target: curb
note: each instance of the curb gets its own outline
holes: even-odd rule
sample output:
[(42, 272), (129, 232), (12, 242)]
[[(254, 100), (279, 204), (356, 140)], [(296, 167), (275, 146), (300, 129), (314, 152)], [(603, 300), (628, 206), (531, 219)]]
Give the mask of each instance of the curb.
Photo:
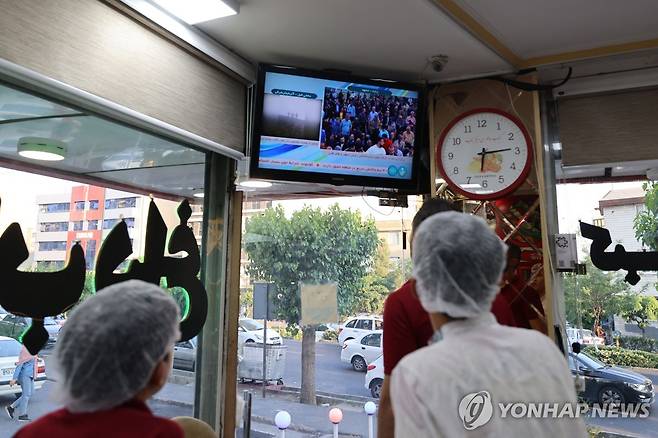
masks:
[(192, 408), (194, 407), (194, 403), (187, 402), (183, 401), (160, 398), (156, 396), (152, 397), (151, 400), (157, 402), (163, 403), (169, 405), (177, 406), (182, 407), (188, 407)]
[[(313, 434), (313, 436), (332, 436), (332, 432), (330, 430), (329, 432), (317, 430), (311, 428), (303, 425), (299, 425), (291, 424), (288, 428), (288, 430), (308, 434)], [(275, 426), (275, 422), (271, 419), (266, 417), (260, 416), (252, 415), (252, 421), (260, 424), (264, 424), (271, 425)], [(362, 438), (362, 436), (358, 434), (345, 434), (339, 433), (339, 437), (350, 438)]]

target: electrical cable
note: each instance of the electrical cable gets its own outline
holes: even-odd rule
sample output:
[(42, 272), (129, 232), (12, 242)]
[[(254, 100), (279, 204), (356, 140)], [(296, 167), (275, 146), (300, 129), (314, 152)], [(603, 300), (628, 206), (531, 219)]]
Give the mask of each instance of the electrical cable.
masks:
[(560, 82), (556, 84), (536, 84), (504, 78), (499, 76), (488, 77), (482, 78), (485, 79), (501, 82), (505, 84), (524, 91), (550, 91), (563, 85), (569, 81), (572, 75), (573, 71), (573, 67), (568, 67), (568, 72), (564, 79)]

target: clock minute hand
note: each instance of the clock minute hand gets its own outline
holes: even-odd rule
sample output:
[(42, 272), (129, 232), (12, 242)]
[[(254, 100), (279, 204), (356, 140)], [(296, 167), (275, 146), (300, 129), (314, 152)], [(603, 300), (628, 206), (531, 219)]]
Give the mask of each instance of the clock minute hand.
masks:
[(493, 150), (487, 151), (487, 150), (483, 148), (482, 152), (477, 153), (477, 155), (481, 155), (483, 156), (487, 154), (490, 154), (500, 152), (507, 151), (511, 150), (511, 148), (507, 148), (503, 149)]
[(482, 174), (484, 167), (484, 161), (485, 155), (487, 152), (485, 148), (482, 148), (482, 152), (481, 152), (476, 155), (481, 155), (481, 167), (480, 171)]

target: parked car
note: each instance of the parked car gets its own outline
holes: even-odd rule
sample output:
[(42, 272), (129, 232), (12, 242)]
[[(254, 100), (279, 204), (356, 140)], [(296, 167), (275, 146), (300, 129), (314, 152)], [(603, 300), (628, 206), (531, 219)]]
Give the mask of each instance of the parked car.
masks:
[(368, 364), (372, 362), (382, 355), (382, 330), (367, 334), (359, 339), (351, 339), (346, 341), (343, 345), (341, 352), (341, 362), (350, 363), (355, 371), (366, 372)]
[(566, 328), (569, 345), (573, 344), (574, 342), (578, 342), (584, 345), (605, 345), (605, 339), (601, 337), (595, 336), (591, 330), (585, 329), (579, 329), (574, 327)]
[(348, 340), (355, 339), (361, 339), (364, 335), (374, 331), (383, 330), (383, 319), (378, 316), (374, 316), (362, 315), (364, 316), (359, 316), (349, 319), (339, 331), (338, 341), (341, 346)]
[(49, 335), (48, 343), (55, 343), (57, 340), (59, 332), (63, 324), (60, 320), (54, 317), (45, 317), (44, 320), (44, 326)]
[(195, 371), (195, 367), (197, 352), (197, 339), (196, 337), (187, 341), (179, 342), (174, 346), (173, 368), (191, 371)]
[(336, 338), (340, 329), (338, 324), (334, 323), (327, 323), (319, 325), (316, 329), (316, 334), (315, 339), (317, 343), (325, 338), (325, 333), (333, 333)]
[(570, 353), (569, 360), (569, 366), (573, 375), (577, 375), (576, 366), (578, 364), (578, 374), (584, 376), (585, 382), (585, 390), (579, 395), (588, 401), (596, 403), (618, 405), (644, 403), (649, 405), (653, 403), (655, 396), (652, 381), (643, 375), (630, 370), (605, 364), (596, 359), (582, 352), (578, 354)]
[(16, 339), (18, 339), (25, 330), (29, 327), (31, 323), (29, 319), (25, 317), (18, 316), (11, 314), (7, 314), (0, 322), (0, 336), (4, 336)]
[(371, 394), (373, 398), (380, 398), (384, 377), (384, 369), (383, 354), (373, 362), (367, 366), (367, 372), (365, 378), (365, 388), (370, 390)]
[[(0, 336), (0, 395), (18, 394), (21, 393), (21, 388), (18, 384), (10, 388), (9, 383), (12, 378), (21, 349), (21, 344), (13, 338), (5, 336)], [(34, 382), (34, 389), (36, 390), (41, 388), (46, 380), (46, 374), (45, 363), (43, 359), (38, 358), (37, 363), (37, 376)]]
[[(247, 318), (240, 318), (238, 328), (238, 345), (241, 346), (247, 343), (255, 342), (256, 343), (263, 343), (264, 327), (262, 323), (253, 319)], [(283, 345), (283, 339), (277, 330), (268, 327), (267, 332), (267, 344), (272, 345)]]

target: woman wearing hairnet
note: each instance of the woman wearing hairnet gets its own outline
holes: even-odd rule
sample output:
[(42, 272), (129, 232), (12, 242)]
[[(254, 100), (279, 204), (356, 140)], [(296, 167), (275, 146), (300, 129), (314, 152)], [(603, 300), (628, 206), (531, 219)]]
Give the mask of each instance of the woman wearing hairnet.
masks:
[(57, 372), (57, 394), (65, 407), (47, 415), (20, 430), (16, 436), (20, 438), (39, 437), (95, 437), (183, 438), (184, 434), (180, 426), (171, 420), (155, 417), (144, 403), (162, 388), (166, 382), (172, 366), (174, 344), (179, 338), (179, 311), (176, 302), (159, 287), (140, 281), (132, 280), (108, 287), (85, 301), (74, 310), (59, 335), (54, 354)]
[(505, 245), (480, 217), (453, 212), (435, 214), (422, 223), (414, 236), (413, 245), (414, 276), (420, 301), (428, 313), (435, 331), (434, 343), (405, 357), (393, 371), (391, 388), (396, 437), (432, 438), (443, 437), (586, 437), (585, 426), (580, 419), (558, 418), (513, 418), (508, 409), (506, 418), (502, 418), (503, 408), (511, 403), (539, 402), (564, 405), (571, 402), (575, 412), (576, 395), (573, 381), (565, 359), (549, 338), (535, 331), (499, 325), (489, 310), (498, 290), (505, 262)]

